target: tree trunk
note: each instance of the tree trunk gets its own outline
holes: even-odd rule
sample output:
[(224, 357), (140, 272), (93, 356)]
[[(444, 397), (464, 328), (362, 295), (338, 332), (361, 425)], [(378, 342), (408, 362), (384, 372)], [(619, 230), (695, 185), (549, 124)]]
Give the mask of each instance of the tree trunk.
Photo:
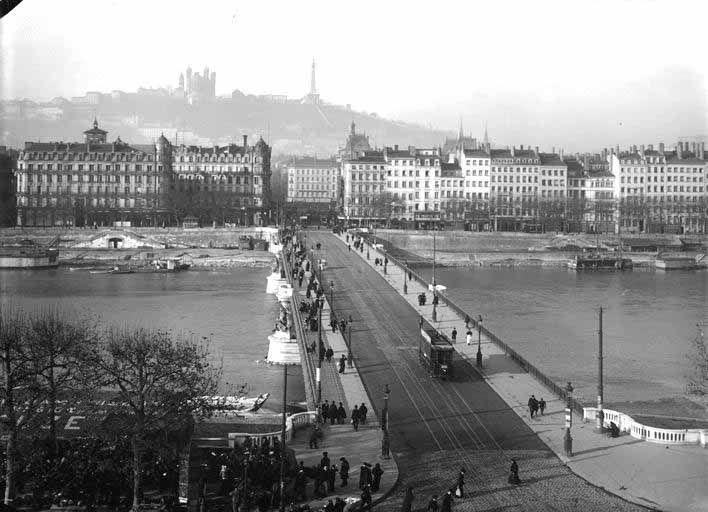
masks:
[(56, 386), (54, 376), (54, 367), (55, 363), (54, 356), (52, 355), (49, 367), (49, 421), (50, 433), (51, 449), (53, 450), (53, 454), (57, 454), (56, 414)]
[(142, 470), (142, 445), (136, 433), (131, 440), (131, 446), (133, 454), (133, 498), (132, 511), (138, 511), (141, 498)]
[[(12, 427), (9, 433), (8, 440), (6, 446), (6, 458), (5, 481), (4, 505), (11, 505), (14, 499), (15, 475), (15, 462), (16, 440), (17, 437), (16, 428)], [(13, 422), (14, 420), (14, 414), (13, 416)]]

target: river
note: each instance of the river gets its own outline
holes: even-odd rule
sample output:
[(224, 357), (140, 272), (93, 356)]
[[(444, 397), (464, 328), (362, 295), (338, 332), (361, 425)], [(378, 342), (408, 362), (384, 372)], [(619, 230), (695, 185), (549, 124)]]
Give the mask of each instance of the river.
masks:
[[(93, 274), (61, 268), (54, 270), (28, 271), (0, 270), (0, 299), (4, 305), (13, 304), (30, 313), (45, 308), (55, 308), (70, 315), (77, 315), (98, 320), (102, 325), (137, 326), (170, 330), (176, 335), (185, 335), (208, 343), (215, 362), (223, 367), (222, 392), (227, 392), (244, 383), (248, 384), (250, 396), (269, 391), (272, 395), (266, 408), (279, 411), (282, 405), (282, 369), (260, 363), (268, 352), (268, 340), (277, 316), (278, 306), (275, 297), (265, 293), (266, 279), (271, 270), (263, 268), (240, 268), (184, 272), (171, 274)], [(289, 373), (288, 403), (305, 400), (302, 373), (291, 369)]]
[[(572, 382), (579, 397), (591, 403), (596, 395), (598, 308), (604, 306), (604, 343), (605, 393), (607, 402), (671, 399), (683, 395), (690, 342), (696, 334), (696, 323), (708, 321), (708, 272), (660, 272), (636, 270), (629, 272), (574, 272), (549, 268), (512, 268), (475, 267), (437, 269), (437, 281), (448, 286), (448, 294), (471, 315), (482, 314), (484, 324), (558, 383)], [(99, 319), (100, 323), (121, 326), (138, 325), (169, 330), (209, 342), (215, 358), (223, 361), (223, 391), (244, 382), (249, 384), (251, 394), (272, 392), (268, 407), (278, 411), (282, 402), (282, 370), (259, 363), (267, 353), (268, 338), (277, 315), (277, 301), (264, 292), (268, 269), (239, 268), (164, 274), (104, 275), (61, 269), (37, 271), (0, 271), (0, 288), (3, 303), (11, 302), (30, 312), (47, 306)], [(288, 402), (305, 400), (301, 372), (290, 370)]]
[[(683, 395), (691, 341), (697, 334), (696, 324), (708, 320), (708, 272), (669, 272), (642, 270), (626, 272), (578, 272), (549, 268), (518, 268), (471, 267), (467, 268), (439, 268), (436, 272), (436, 282), (448, 286), (447, 294), (461, 307), (472, 315), (482, 314), (484, 325), (558, 383), (572, 382), (579, 397), (589, 403), (595, 401), (597, 381), (598, 309), (603, 306), (605, 400), (611, 402), (672, 399)], [(430, 280), (431, 268), (422, 271)]]

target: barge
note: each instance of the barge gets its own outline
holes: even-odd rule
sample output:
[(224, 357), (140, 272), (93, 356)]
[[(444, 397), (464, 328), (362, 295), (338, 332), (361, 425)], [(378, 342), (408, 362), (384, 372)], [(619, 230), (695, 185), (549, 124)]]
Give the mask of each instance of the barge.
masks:
[(58, 258), (60, 253), (54, 249), (47, 249), (30, 246), (24, 247), (21, 246), (17, 247), (0, 247), (0, 269), (38, 269), (57, 268), (59, 264)]
[(615, 255), (593, 254), (588, 255), (577, 255), (568, 261), (568, 268), (572, 270), (630, 270), (633, 266), (633, 261), (629, 258)]

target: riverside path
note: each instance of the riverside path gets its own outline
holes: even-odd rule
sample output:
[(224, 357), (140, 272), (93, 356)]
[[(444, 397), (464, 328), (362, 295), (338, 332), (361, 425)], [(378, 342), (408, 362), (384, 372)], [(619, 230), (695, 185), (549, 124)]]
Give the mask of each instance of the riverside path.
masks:
[[(390, 498), (376, 508), (383, 510), (397, 510), (406, 487), (412, 486), (416, 497), (413, 510), (424, 510), (426, 501), (434, 494), (441, 496), (455, 485), (460, 468), (465, 468), (465, 496), (456, 500), (452, 510), (536, 510), (540, 511), (601, 510), (647, 510), (595, 487), (573, 474), (501, 398), (496, 394), (467, 361), (457, 358), (454, 379), (447, 381), (433, 380), (418, 361), (419, 315), (394, 289), (357, 254), (333, 234), (322, 231), (307, 231), (305, 242), (308, 248), (320, 242), (322, 250), (313, 252), (314, 258), (326, 258), (327, 266), (322, 278), (328, 300), (330, 296), (329, 282), (334, 282), (333, 311), (340, 318), (352, 318), (351, 352), (377, 417), (381, 414), (385, 385), (390, 387), (389, 415), (391, 450), (399, 467), (399, 485)], [(508, 469), (512, 458), (517, 459), (523, 484), (519, 486), (507, 484)]]

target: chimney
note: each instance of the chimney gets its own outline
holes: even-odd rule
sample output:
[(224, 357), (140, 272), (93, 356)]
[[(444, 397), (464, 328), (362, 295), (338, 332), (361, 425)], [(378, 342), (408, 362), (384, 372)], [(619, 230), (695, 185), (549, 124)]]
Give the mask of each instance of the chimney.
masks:
[(640, 147), (640, 154), (643, 156), (645, 152), (645, 146), (642, 144)]
[(608, 152), (607, 148), (603, 148), (601, 155), (603, 160), (606, 160), (607, 158)]
[(510, 149), (511, 156), (514, 157), (515, 155), (515, 148), (513, 144)]
[(692, 145), (692, 153), (695, 155), (693, 156), (697, 156), (697, 145), (694, 141), (691, 145)]
[(586, 172), (589, 168), (589, 158), (587, 154), (585, 154), (583, 158), (583, 167)]
[(665, 148), (664, 144), (665, 143), (661, 142), (659, 144), (659, 152), (662, 156), (664, 154)]
[(394, 150), (397, 151), (398, 151), (399, 147), (397, 143), (395, 146), (394, 144)]
[(620, 146), (618, 145), (616, 145), (616, 150), (615, 152), (619, 157), (620, 153)]
[(523, 151), (524, 147), (522, 143), (520, 146), (520, 150)]
[(677, 152), (677, 157), (678, 159), (682, 159), (683, 153), (683, 146), (682, 142), (679, 142), (677, 145), (676, 154)]
[(649, 144), (648, 147), (649, 151), (653, 151), (653, 144)]
[(248, 137), (247, 135), (243, 135), (243, 145), (244, 149), (247, 148), (247, 137)]
[(539, 152), (539, 146), (535, 146), (535, 152), (537, 156)]
[(563, 148), (560, 148), (559, 151), (560, 160), (563, 161), (564, 159), (564, 153)]
[(706, 159), (705, 158), (705, 152), (704, 154), (705, 148), (705, 142), (701, 142), (699, 145), (698, 149), (699, 153), (699, 158), (702, 160)]

